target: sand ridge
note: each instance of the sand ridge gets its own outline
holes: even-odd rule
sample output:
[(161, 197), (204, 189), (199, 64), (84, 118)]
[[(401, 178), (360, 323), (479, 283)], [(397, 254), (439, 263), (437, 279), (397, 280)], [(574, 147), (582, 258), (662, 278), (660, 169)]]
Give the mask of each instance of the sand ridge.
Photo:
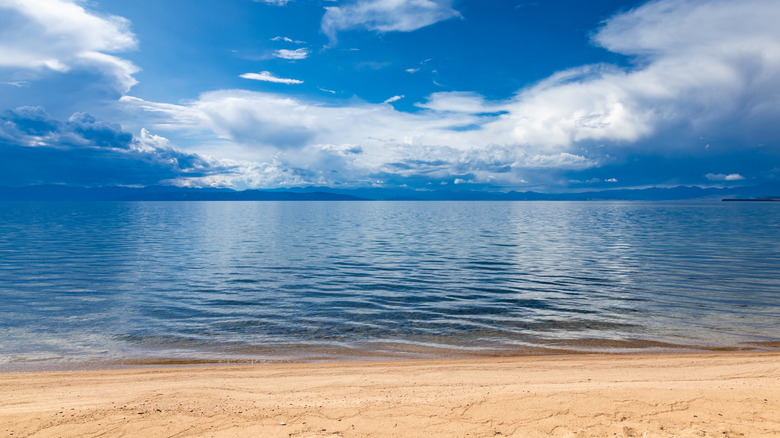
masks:
[(26, 437), (119, 436), (170, 437), (202, 436), (211, 437), (257, 436), (262, 437), (488, 437), (500, 436), (531, 437), (623, 437), (656, 436), (683, 437), (780, 437), (780, 353), (724, 353), (695, 355), (522, 357), (460, 360), (168, 368), (71, 372), (0, 374), (0, 436)]

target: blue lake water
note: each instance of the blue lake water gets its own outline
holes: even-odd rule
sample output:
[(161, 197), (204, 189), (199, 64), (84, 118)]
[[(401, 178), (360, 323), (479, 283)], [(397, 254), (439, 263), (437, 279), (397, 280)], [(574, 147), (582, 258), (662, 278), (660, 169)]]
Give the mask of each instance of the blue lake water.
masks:
[(452, 202), (98, 202), (94, 203), (0, 203), (0, 370), (87, 368), (181, 360), (186, 361), (319, 361), (457, 357), (575, 352), (679, 352), (730, 349), (780, 350), (780, 203)]

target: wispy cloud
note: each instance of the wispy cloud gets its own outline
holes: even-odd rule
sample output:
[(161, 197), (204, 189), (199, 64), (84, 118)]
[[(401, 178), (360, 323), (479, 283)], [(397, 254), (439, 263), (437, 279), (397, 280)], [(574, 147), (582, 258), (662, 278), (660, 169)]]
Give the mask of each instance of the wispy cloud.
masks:
[(263, 81), (275, 83), (290, 84), (301, 84), (304, 82), (296, 79), (280, 78), (275, 76), (271, 73), (267, 71), (263, 71), (259, 73), (247, 73), (240, 75), (241, 78), (253, 80)]
[(296, 44), (304, 44), (307, 42), (299, 40), (294, 40), (288, 37), (280, 36), (278, 36), (273, 38), (272, 37), (271, 41), (281, 41)]
[(292, 0), (254, 0), (255, 2), (264, 3), (277, 6), (284, 6)]
[(711, 181), (740, 181), (745, 179), (745, 177), (739, 174), (733, 173), (735, 174), (717, 174), (709, 173), (704, 176)]
[(293, 60), (300, 60), (304, 59), (308, 57), (310, 53), (308, 49), (304, 48), (301, 48), (293, 50), (281, 49), (274, 52), (274, 56), (284, 59)]
[(322, 31), (329, 37), (331, 46), (335, 44), (338, 32), (347, 30), (360, 29), (382, 32), (409, 32), (446, 20), (460, 16), (459, 12), (452, 8), (452, 0), (354, 0), (341, 6), (326, 7), (326, 12), (322, 19), (321, 24)]
[(404, 95), (397, 95), (392, 97), (391, 97), (384, 101), (383, 103), (387, 104), (390, 103), (395, 102), (404, 98)]
[(25, 81), (9, 81), (1, 83), (4, 85), (12, 86), (18, 88), (23, 88), (29, 86), (29, 82)]

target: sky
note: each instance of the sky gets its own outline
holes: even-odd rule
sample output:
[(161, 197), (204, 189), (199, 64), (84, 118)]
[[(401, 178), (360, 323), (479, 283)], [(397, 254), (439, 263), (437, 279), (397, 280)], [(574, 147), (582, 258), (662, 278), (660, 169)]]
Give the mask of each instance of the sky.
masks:
[(676, 186), (726, 187), (780, 181), (780, 3), (776, 0), (659, 0), (651, 2), (615, 0), (187, 0), (0, 0), (0, 186), (59, 184), (79, 186), (141, 186), (162, 184), (195, 187), (265, 188), (316, 187), (352, 188), (379, 187), (424, 190), (529, 190), (549, 192)]

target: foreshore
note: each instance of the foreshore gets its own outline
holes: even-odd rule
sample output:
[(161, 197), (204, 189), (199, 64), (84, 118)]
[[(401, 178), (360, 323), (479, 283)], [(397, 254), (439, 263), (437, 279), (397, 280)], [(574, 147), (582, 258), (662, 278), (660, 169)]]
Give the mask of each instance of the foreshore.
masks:
[(0, 374), (0, 436), (26, 437), (125, 436), (164, 437), (198, 436), (219, 437), (249, 436), (266, 437), (481, 437), (508, 436), (525, 437), (568, 436), (780, 437), (780, 353), (745, 353), (672, 355), (594, 355), (468, 359), (456, 360), (178, 367), (91, 371)]

